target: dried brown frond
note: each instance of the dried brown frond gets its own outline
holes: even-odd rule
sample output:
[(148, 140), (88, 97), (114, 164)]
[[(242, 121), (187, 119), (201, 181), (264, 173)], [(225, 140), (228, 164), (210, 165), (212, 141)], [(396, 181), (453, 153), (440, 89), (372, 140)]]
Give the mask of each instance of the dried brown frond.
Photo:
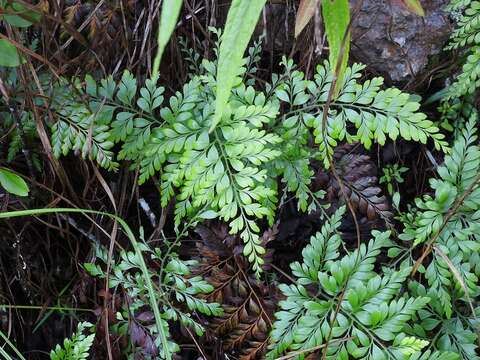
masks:
[[(335, 167), (342, 182), (345, 188), (345, 192), (357, 212), (369, 222), (382, 221), (389, 227), (393, 227), (392, 222), (393, 215), (391, 211), (389, 202), (386, 196), (382, 194), (382, 190), (378, 185), (377, 170), (375, 164), (368, 155), (355, 153), (353, 150), (355, 145), (346, 144), (341, 146), (335, 151), (334, 158)], [(322, 169), (318, 171), (317, 178), (321, 180), (323, 186), (327, 191), (327, 199), (329, 203), (342, 202), (342, 194), (340, 189), (340, 185), (334, 177), (324, 173)]]
[[(195, 271), (195, 275), (201, 275), (214, 287), (214, 291), (207, 296), (207, 300), (223, 303), (224, 314), (208, 321), (208, 331), (221, 345), (224, 350), (236, 355), (240, 359), (259, 359), (265, 351), (272, 322), (272, 316), (277, 298), (275, 289), (270, 285), (256, 279), (248, 273), (248, 264), (241, 255), (242, 248), (237, 237), (228, 234), (228, 228), (223, 224), (216, 224), (208, 226), (200, 226), (195, 229), (203, 241), (197, 243), (197, 256), (199, 263)], [(275, 227), (265, 233), (263, 239), (265, 244), (273, 239), (277, 231)]]

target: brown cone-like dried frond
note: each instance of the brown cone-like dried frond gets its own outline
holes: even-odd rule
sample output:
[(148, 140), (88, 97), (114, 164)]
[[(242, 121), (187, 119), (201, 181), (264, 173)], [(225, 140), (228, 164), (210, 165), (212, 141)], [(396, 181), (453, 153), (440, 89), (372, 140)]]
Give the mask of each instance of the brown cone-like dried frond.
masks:
[[(364, 217), (371, 222), (379, 219), (383, 220), (388, 227), (393, 227), (392, 222), (393, 215), (390, 209), (390, 205), (387, 197), (383, 195), (378, 183), (376, 166), (368, 155), (360, 154), (352, 152), (354, 145), (347, 144), (339, 147), (334, 154), (334, 164), (338, 174), (344, 186), (345, 193), (354, 208)], [(335, 202), (335, 199), (342, 199), (343, 195), (341, 190), (340, 185), (335, 177), (329, 174), (327, 189), (328, 201)]]
[[(201, 275), (214, 287), (214, 291), (206, 296), (208, 301), (214, 301), (223, 304), (224, 314), (218, 317), (208, 320), (208, 330), (222, 345), (223, 349), (244, 360), (261, 358), (267, 348), (268, 336), (272, 323), (272, 317), (275, 307), (277, 290), (248, 274), (248, 264), (241, 254), (241, 243), (237, 238), (228, 234), (228, 228), (222, 224), (215, 224), (208, 227), (204, 226), (197, 227), (196, 231), (203, 240), (197, 243), (197, 250), (199, 263), (194, 273), (196, 275)], [(265, 233), (263, 239), (265, 243), (273, 239), (277, 231), (276, 226)]]

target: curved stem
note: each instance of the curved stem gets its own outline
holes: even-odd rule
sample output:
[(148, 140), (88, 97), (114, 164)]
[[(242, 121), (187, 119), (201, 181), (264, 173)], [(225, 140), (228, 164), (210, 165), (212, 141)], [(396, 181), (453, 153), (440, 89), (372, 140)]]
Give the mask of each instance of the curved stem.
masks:
[(164, 321), (161, 317), (160, 311), (156, 300), (156, 296), (142, 252), (136, 239), (132, 231), (126, 222), (121, 218), (115, 215), (108, 213), (94, 210), (69, 208), (47, 208), (45, 209), (33, 209), (0, 213), (0, 219), (3, 219), (15, 217), (32, 216), (56, 213), (70, 213), (93, 214), (107, 216), (116, 221), (121, 225), (130, 241), (139, 260), (140, 268), (143, 274), (145, 283), (148, 291), (150, 305), (154, 313), (157, 330), (160, 335), (165, 356), (167, 360), (173, 359), (168, 346), (168, 341), (163, 326)]

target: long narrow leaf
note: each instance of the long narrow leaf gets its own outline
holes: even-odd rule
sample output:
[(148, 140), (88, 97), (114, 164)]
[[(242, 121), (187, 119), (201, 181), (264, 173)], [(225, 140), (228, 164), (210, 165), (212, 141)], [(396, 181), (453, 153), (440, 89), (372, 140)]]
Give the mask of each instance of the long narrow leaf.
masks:
[(217, 82), (215, 112), (214, 119), (210, 131), (213, 130), (220, 120), (225, 110), (236, 77), (239, 73), (242, 63), (242, 58), (249, 41), (252, 35), (266, 0), (233, 0), (228, 13), (225, 28), (221, 40), (217, 71)]
[(164, 0), (160, 17), (157, 41), (157, 53), (154, 61), (152, 73), (152, 77), (158, 76), (159, 67), (162, 55), (167, 44), (175, 28), (180, 12), (182, 4), (182, 0)]
[[(337, 69), (338, 61), (343, 50), (341, 62), (337, 76), (338, 77), (337, 84), (340, 84), (347, 66), (350, 44), (350, 33), (345, 36), (348, 29), (350, 18), (349, 0), (324, 0), (322, 3), (322, 13), (327, 39), (329, 46), (329, 59), (332, 69)], [(339, 89), (338, 85), (335, 89)], [(338, 93), (335, 90), (335, 95)]]

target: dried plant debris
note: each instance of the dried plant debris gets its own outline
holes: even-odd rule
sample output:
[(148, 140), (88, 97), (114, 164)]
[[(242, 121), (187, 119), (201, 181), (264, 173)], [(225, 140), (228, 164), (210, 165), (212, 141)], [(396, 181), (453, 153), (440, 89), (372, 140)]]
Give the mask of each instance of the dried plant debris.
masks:
[[(225, 352), (230, 352), (242, 360), (262, 358), (268, 344), (268, 336), (272, 323), (272, 317), (277, 299), (277, 290), (273, 285), (256, 279), (249, 271), (249, 265), (242, 256), (241, 241), (236, 237), (228, 234), (228, 227), (223, 224), (214, 223), (208, 226), (199, 225), (196, 229), (202, 241), (197, 242), (197, 256), (199, 263), (194, 274), (203, 276), (215, 289), (206, 296), (207, 300), (223, 304), (224, 314), (209, 320), (208, 325), (209, 333)], [(275, 228), (265, 232), (263, 238), (265, 244), (275, 238)]]
[(347, 144), (338, 147), (335, 152), (334, 157), (334, 164), (341, 184), (333, 174), (322, 169), (318, 170), (316, 177), (316, 186), (325, 189), (327, 193), (326, 201), (336, 208), (345, 203), (341, 185), (345, 194), (353, 207), (364, 220), (360, 219), (361, 221), (370, 223), (373, 227), (380, 227), (379, 220), (385, 224), (388, 228), (392, 228), (393, 214), (388, 200), (386, 196), (382, 194), (382, 189), (378, 186), (377, 170), (375, 164), (368, 155), (356, 153), (354, 150), (355, 145), (351, 144)]

